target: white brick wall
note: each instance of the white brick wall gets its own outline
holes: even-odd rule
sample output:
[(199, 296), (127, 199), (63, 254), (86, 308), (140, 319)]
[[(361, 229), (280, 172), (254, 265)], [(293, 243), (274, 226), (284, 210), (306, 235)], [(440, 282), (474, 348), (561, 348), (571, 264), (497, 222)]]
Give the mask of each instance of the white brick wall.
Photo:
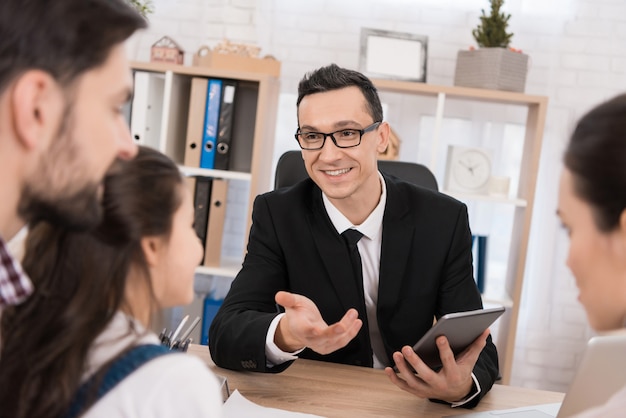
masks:
[[(626, 89), (626, 2), (611, 0), (506, 0), (505, 9), (511, 13), (510, 29), (514, 34), (512, 45), (529, 54), (531, 58), (526, 93), (549, 96), (549, 108), (544, 139), (526, 277), (518, 333), (512, 384), (565, 391), (586, 342), (593, 333), (588, 326), (584, 312), (576, 300), (577, 291), (565, 264), (568, 243), (554, 215), (562, 151), (575, 120), (593, 105)], [(428, 36), (428, 83), (452, 85), (457, 50), (475, 44), (470, 32), (477, 24), (481, 8), (488, 8), (488, 0), (325, 0), (309, 1), (273, 0), (155, 0), (155, 15), (150, 16), (151, 28), (131, 40), (131, 53), (135, 59), (148, 60), (150, 45), (163, 35), (170, 35), (190, 53), (203, 44), (211, 46), (226, 37), (233, 41), (256, 42), (262, 47), (262, 54), (272, 54), (282, 61), (281, 89), (287, 101), (293, 101), (298, 81), (305, 72), (331, 62), (357, 69), (360, 27), (365, 27), (410, 32)], [(277, 154), (294, 145), (287, 138), (294, 128), (295, 105), (282, 101), (279, 116)], [(229, 193), (229, 212), (246, 205), (247, 193), (244, 186), (234, 184)], [(230, 217), (227, 222), (227, 242), (238, 243), (243, 221)], [(239, 249), (238, 244), (224, 244), (234, 253)]]

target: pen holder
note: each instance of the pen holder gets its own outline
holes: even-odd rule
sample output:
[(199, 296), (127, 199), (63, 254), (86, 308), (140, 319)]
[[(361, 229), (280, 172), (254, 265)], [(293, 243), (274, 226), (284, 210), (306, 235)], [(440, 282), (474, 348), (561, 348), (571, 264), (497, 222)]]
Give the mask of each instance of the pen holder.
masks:
[(171, 350), (176, 350), (182, 352), (186, 352), (188, 349), (189, 344), (193, 341), (189, 338), (183, 342), (177, 341), (173, 344), (170, 343), (168, 339), (162, 339), (161, 341), (161, 345), (165, 346)]
[(190, 343), (192, 342), (192, 338), (188, 337), (200, 321), (199, 317), (196, 318), (186, 331), (182, 333), (180, 339), (178, 336), (189, 317), (187, 314), (182, 320), (174, 332), (168, 332), (167, 328), (164, 328), (159, 337), (161, 344), (171, 350), (175, 350), (183, 352), (186, 352)]

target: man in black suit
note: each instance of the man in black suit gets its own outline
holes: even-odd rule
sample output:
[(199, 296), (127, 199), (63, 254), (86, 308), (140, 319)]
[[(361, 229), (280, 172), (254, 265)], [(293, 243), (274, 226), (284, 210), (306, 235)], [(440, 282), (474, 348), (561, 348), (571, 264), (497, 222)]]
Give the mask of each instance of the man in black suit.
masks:
[[(498, 374), (498, 355), (487, 330), (471, 347), (455, 359), (445, 336), (438, 339), (443, 368), (433, 372), (410, 348), (432, 325), (434, 319), (448, 313), (482, 308), (482, 302), (473, 278), (471, 239), (466, 206), (450, 197), (412, 185), (377, 171), (377, 155), (387, 147), (390, 128), (382, 119), (382, 107), (376, 90), (369, 79), (357, 72), (340, 68), (333, 64), (306, 75), (299, 84), (297, 140), (310, 178), (293, 186), (258, 196), (254, 203), (248, 250), (242, 267), (210, 328), (209, 341), (211, 354), (217, 366), (238, 370), (281, 372), (298, 357), (385, 369), (391, 381), (402, 389), (423, 398), (429, 398), (472, 408), (491, 387)], [(357, 259), (343, 237), (358, 230)]]

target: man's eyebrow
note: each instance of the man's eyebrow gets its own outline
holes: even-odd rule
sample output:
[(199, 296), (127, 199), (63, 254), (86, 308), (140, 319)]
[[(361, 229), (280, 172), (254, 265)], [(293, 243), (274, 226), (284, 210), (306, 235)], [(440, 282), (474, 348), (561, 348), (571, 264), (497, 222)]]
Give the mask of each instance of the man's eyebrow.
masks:
[[(361, 125), (357, 122), (352, 120), (342, 120), (344, 121), (339, 121), (334, 123), (332, 127), (340, 129), (345, 127), (348, 126), (354, 127), (356, 124), (356, 126), (360, 126)], [(319, 131), (316, 127), (309, 125), (303, 125), (299, 127), (302, 130), (313, 131), (317, 132)]]
[(342, 127), (352, 125), (361, 125), (357, 122), (352, 120), (343, 120), (345, 121), (340, 121), (334, 124), (334, 125), (338, 127)]

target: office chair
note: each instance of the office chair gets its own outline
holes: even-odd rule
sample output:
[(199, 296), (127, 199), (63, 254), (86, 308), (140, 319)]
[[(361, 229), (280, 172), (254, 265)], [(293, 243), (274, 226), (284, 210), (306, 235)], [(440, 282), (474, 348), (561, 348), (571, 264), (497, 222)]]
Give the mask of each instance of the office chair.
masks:
[[(395, 176), (406, 181), (425, 188), (437, 191), (438, 187), (436, 179), (432, 172), (424, 165), (416, 163), (391, 160), (378, 160), (378, 167), (381, 172)], [(274, 189), (290, 186), (308, 177), (301, 154), (300, 150), (293, 150), (283, 153), (279, 159), (276, 167), (275, 176)]]

